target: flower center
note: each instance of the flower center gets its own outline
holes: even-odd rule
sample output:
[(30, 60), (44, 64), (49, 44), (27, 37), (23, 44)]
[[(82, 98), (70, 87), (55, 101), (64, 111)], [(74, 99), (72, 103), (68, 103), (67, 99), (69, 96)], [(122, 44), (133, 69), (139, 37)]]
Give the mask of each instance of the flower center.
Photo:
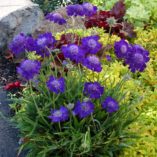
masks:
[(142, 63), (144, 60), (143, 55), (141, 54), (136, 53), (134, 56), (135, 62), (138, 63)]
[(53, 113), (54, 117), (61, 117), (62, 115), (61, 111), (56, 111)]
[(23, 64), (25, 70), (28, 71), (29, 71), (35, 67), (35, 63), (31, 62), (25, 62), (24, 66)]
[(39, 39), (38, 38), (37, 43), (38, 45), (42, 45), (46, 42), (46, 38), (44, 37)]
[(89, 107), (86, 103), (83, 103), (81, 108), (82, 108), (83, 111), (89, 111), (90, 108)]
[(112, 101), (109, 101), (108, 103), (108, 107), (109, 107), (113, 108), (115, 105), (116, 104)]
[(89, 62), (96, 65), (99, 64), (99, 59), (97, 57), (93, 56), (89, 56), (88, 58)]
[(93, 85), (89, 85), (89, 90), (93, 92), (99, 91), (98, 90), (97, 86), (92, 84)]
[(79, 48), (78, 50), (78, 46), (73, 45), (69, 47), (70, 51), (71, 54), (74, 55), (78, 54)]
[(95, 48), (97, 44), (95, 40), (94, 39), (90, 39), (88, 42), (88, 46), (92, 48)]
[(83, 10), (82, 6), (81, 5), (77, 5), (77, 10), (78, 12), (82, 12)]
[(53, 16), (57, 18), (62, 18), (62, 16), (58, 13), (54, 13)]
[(60, 83), (56, 80), (55, 80), (51, 82), (51, 85), (57, 89), (61, 88), (60, 87)]
[(122, 54), (125, 54), (127, 50), (127, 47), (124, 45), (122, 45), (120, 49)]
[(84, 7), (90, 11), (94, 10), (93, 9), (93, 8), (92, 4), (87, 3), (83, 5), (85, 6)]

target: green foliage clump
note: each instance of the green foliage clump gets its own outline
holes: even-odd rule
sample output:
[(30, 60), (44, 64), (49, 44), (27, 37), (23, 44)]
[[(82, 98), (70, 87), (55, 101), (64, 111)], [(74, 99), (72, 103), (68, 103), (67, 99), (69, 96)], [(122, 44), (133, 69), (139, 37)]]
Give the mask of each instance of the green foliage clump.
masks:
[[(67, 66), (71, 68), (66, 73), (63, 67), (54, 66), (54, 70), (52, 70), (52, 63), (57, 56), (57, 48), (55, 53), (52, 50), (50, 57), (44, 58), (42, 62), (42, 66), (37, 82), (33, 80), (28, 83), (22, 93), (22, 97), (19, 99), (15, 99), (15, 103), (10, 106), (15, 110), (15, 115), (13, 119), (20, 131), (23, 142), (19, 151), (20, 152), (23, 148), (28, 149), (27, 157), (48, 157), (52, 156), (56, 157), (60, 157), (64, 154), (65, 157), (85, 157), (89, 156), (110, 157), (118, 155), (124, 148), (128, 147), (132, 144), (128, 139), (136, 137), (135, 133), (129, 130), (129, 125), (134, 122), (138, 114), (136, 114), (139, 97), (136, 92), (127, 89), (128, 86), (133, 86), (134, 84), (126, 73), (130, 73), (127, 67), (123, 66), (122, 63), (117, 61), (113, 58), (113, 62), (107, 62), (106, 59), (102, 59), (102, 64), (103, 70), (99, 73), (94, 72), (83, 67), (81, 64), (75, 65), (68, 60)], [(105, 91), (100, 99), (92, 99), (91, 101), (94, 103), (95, 109), (93, 113), (87, 117), (83, 119), (78, 118), (77, 116), (73, 115), (73, 110), (69, 108), (70, 115), (69, 119), (64, 122), (55, 123), (50, 121), (48, 117), (50, 114), (50, 109), (57, 109), (62, 105), (68, 108), (69, 104), (75, 104), (77, 100), (84, 101), (88, 97), (83, 93), (84, 83), (87, 82), (94, 82), (94, 81), (98, 82), (105, 87)], [(113, 45), (114, 41), (119, 40), (117, 36), (110, 36), (101, 29), (95, 28), (86, 31), (80, 30), (68, 30), (65, 32), (72, 32), (77, 34), (82, 37), (95, 34), (99, 34), (101, 43), (105, 46), (107, 44)], [(64, 93), (57, 94), (49, 91), (46, 83), (50, 75), (57, 77), (60, 73), (64, 77), (66, 84), (66, 89)], [(108, 96), (115, 98), (119, 104), (119, 110), (116, 112), (111, 114), (102, 109), (101, 105), (102, 101)], [(40, 59), (33, 52), (27, 55), (29, 59)], [(56, 39), (59, 39), (62, 33), (56, 33)], [(113, 54), (113, 48), (107, 52)]]

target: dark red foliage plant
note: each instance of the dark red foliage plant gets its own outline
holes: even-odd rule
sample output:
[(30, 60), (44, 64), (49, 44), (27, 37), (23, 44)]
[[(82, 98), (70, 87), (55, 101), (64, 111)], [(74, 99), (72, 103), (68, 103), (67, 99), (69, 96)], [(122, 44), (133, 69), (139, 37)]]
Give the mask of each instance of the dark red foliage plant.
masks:
[(132, 38), (136, 37), (136, 32), (135, 34), (134, 28), (132, 24), (125, 21), (124, 18), (126, 11), (126, 7), (124, 1), (125, 0), (118, 0), (120, 1), (116, 2), (112, 9), (110, 11), (106, 11), (102, 10), (98, 11), (97, 14), (94, 15), (90, 17), (86, 17), (85, 22), (85, 26), (86, 28), (97, 27), (102, 28), (104, 29), (106, 33), (115, 34), (122, 38)]

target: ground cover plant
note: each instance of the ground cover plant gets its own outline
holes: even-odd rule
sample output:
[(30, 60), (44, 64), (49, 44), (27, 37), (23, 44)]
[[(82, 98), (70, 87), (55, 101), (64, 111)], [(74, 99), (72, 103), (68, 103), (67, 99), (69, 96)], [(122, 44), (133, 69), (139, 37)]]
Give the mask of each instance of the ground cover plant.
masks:
[[(13, 119), (21, 133), (21, 146), (19, 154), (23, 148), (28, 150), (28, 156), (64, 156), (99, 156), (114, 156), (123, 155), (122, 150), (126, 147), (130, 147), (124, 152), (124, 156), (136, 154), (144, 155), (149, 152), (137, 151), (139, 143), (145, 139), (145, 136), (140, 142), (136, 135), (138, 131), (137, 125), (141, 129), (142, 125), (145, 125), (146, 121), (139, 125), (141, 119), (146, 118), (147, 107), (143, 106), (147, 100), (147, 104), (151, 95), (152, 107), (156, 103), (155, 95), (156, 91), (155, 76), (156, 67), (155, 60), (155, 44), (151, 46), (144, 41), (142, 37), (132, 40), (124, 40), (124, 36), (116, 35), (112, 32), (103, 28), (92, 28), (85, 30), (73, 28), (60, 33), (57, 33), (53, 36), (51, 32), (44, 33), (35, 38), (31, 36), (22, 33), (16, 36), (10, 44), (9, 48), (16, 57), (24, 53), (26, 57), (17, 68), (18, 73), (25, 83), (21, 87), (23, 90), (20, 98), (12, 97), (16, 102), (10, 106), (15, 112)], [(83, 5), (71, 5), (67, 6), (67, 14), (72, 18), (76, 16), (82, 16), (86, 20), (92, 16), (98, 11), (96, 6), (94, 6), (89, 3), (83, 3)], [(45, 18), (60, 25), (66, 25), (66, 20), (58, 13), (50, 13)], [(139, 34), (143, 31), (137, 30), (139, 36), (150, 36), (149, 31), (145, 34)], [(151, 133), (153, 138), (156, 134), (154, 121), (152, 125), (153, 132)], [(137, 145), (132, 150), (130, 146), (134, 141)], [(112, 23), (106, 23), (110, 28), (114, 30), (114, 25), (109, 25)], [(155, 148), (150, 152), (154, 155), (156, 152)], [(145, 111), (139, 116), (142, 108)], [(151, 52), (149, 56), (148, 48)], [(150, 73), (154, 73), (153, 78)], [(132, 139), (136, 136), (136, 140)]]

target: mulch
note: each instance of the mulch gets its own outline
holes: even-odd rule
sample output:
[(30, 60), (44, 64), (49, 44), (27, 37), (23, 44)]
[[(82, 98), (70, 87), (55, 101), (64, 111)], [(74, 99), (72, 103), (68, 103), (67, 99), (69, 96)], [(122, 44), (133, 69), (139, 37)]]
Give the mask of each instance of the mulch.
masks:
[(11, 60), (5, 58), (5, 56), (0, 56), (0, 84), (3, 86), (9, 83), (13, 82), (17, 80), (16, 69), (16, 64), (12, 61), (14, 60), (9, 59)]

